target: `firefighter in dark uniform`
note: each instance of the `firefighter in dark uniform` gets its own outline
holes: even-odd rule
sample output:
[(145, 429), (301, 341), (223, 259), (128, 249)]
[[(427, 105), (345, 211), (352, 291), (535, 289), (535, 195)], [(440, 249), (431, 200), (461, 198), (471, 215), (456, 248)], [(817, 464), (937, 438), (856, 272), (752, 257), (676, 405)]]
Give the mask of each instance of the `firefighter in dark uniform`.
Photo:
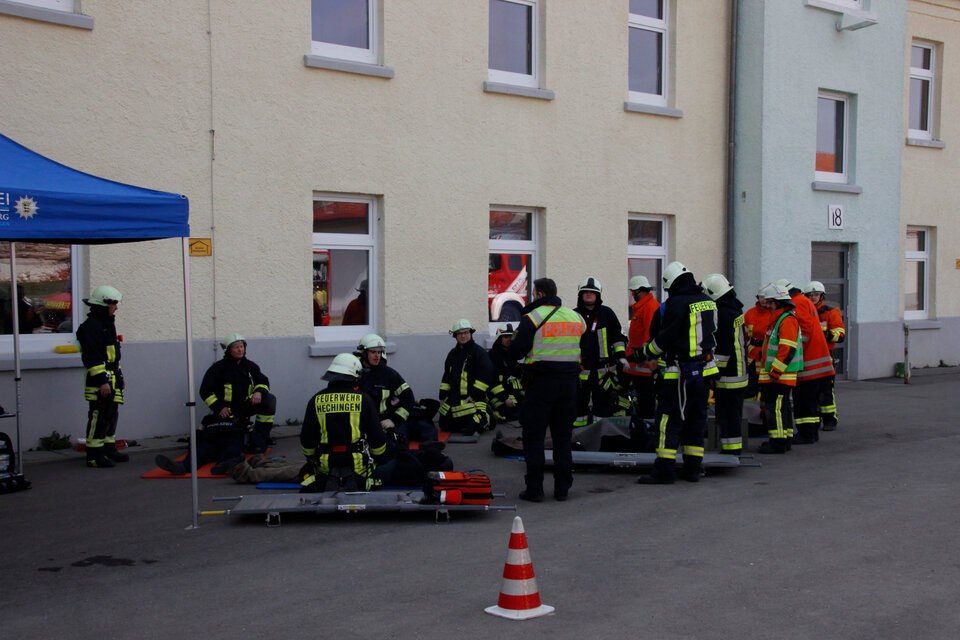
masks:
[(544, 496), (544, 442), (548, 426), (553, 440), (554, 498), (559, 501), (566, 500), (573, 480), (572, 471), (571, 434), (576, 413), (576, 392), (580, 366), (581, 338), (586, 330), (586, 323), (575, 310), (562, 306), (554, 280), (542, 277), (534, 282), (535, 300), (522, 310), (524, 314), (508, 353), (517, 360), (523, 358), (523, 374), (525, 395), (520, 415), (524, 458), (526, 463), (525, 490), (518, 496), (525, 501), (540, 502)]
[[(376, 334), (368, 334), (362, 337), (355, 353), (363, 367), (363, 373), (360, 379), (360, 389), (373, 399), (378, 408), (381, 427), (386, 432), (393, 432), (402, 436), (408, 440), (422, 441), (437, 438), (435, 426), (431, 433), (410, 432), (408, 423), (416, 405), (416, 398), (410, 386), (396, 370), (387, 365), (384, 353), (386, 346), (384, 339)], [(414, 425), (417, 430), (421, 427)]]
[(516, 359), (510, 355), (509, 349), (514, 333), (513, 324), (507, 324), (497, 330), (494, 345), (487, 351), (494, 369), (494, 386), (490, 389), (491, 402), (495, 419), (502, 421), (512, 421), (518, 419), (520, 407), (523, 396), (523, 390), (520, 378), (520, 365)]
[(469, 436), (475, 435), (490, 428), (489, 409), (487, 402), (488, 393), (494, 377), (492, 364), (486, 351), (473, 340), (475, 329), (467, 319), (460, 319), (454, 323), (449, 333), (456, 339), (457, 343), (446, 356), (439, 394), (441, 405), (439, 412), (439, 425), (441, 429)]
[(580, 284), (578, 290), (578, 302), (576, 310), (588, 325), (581, 339), (581, 365), (577, 417), (573, 426), (584, 426), (593, 422), (596, 417), (605, 417), (625, 414), (625, 410), (617, 402), (619, 392), (618, 363), (625, 354), (625, 341), (620, 322), (612, 309), (602, 304), (600, 282), (594, 277), (587, 277)]
[(747, 340), (744, 327), (743, 305), (739, 300), (731, 283), (721, 274), (710, 274), (703, 279), (702, 288), (716, 302), (718, 309), (718, 320), (715, 356), (719, 375), (712, 377), (714, 392), (716, 422), (720, 437), (721, 453), (731, 455), (740, 455), (742, 451), (742, 420), (744, 395), (748, 382), (747, 359)]
[(246, 357), (247, 342), (242, 335), (233, 332), (221, 343), (224, 353), (223, 358), (211, 365), (204, 375), (200, 387), (200, 395), (213, 414), (204, 420), (233, 418), (242, 423), (252, 416), (255, 421), (252, 428), (248, 433), (248, 448), (253, 452), (264, 452), (272, 442), (270, 433), (274, 423), (276, 408), (276, 397), (269, 392), (269, 380), (257, 364)]
[(386, 462), (386, 439), (380, 424), (375, 401), (358, 388), (362, 367), (358, 357), (344, 352), (335, 357), (322, 378), (328, 382), (327, 388), (312, 397), (306, 408), (300, 435), (301, 449), (307, 459), (310, 469), (302, 483), (301, 492), (346, 491), (366, 491), (376, 488), (380, 483), (373, 473), (376, 465)]
[(682, 446), (683, 466), (682, 477), (691, 482), (699, 482), (702, 466), (704, 434), (709, 393), (707, 378), (718, 373), (713, 355), (717, 322), (717, 304), (701, 291), (692, 274), (682, 263), (672, 262), (663, 270), (662, 279), (669, 296), (663, 307), (663, 315), (656, 335), (635, 357), (644, 359), (656, 357), (662, 374), (658, 395), (658, 421), (659, 436), (654, 467), (650, 474), (639, 477), (639, 484), (673, 484), (676, 476), (675, 462), (678, 447)]
[(89, 298), (82, 301), (90, 307), (87, 319), (78, 327), (76, 334), (80, 346), (82, 361), (86, 371), (84, 395), (88, 403), (88, 417), (86, 435), (86, 466), (94, 468), (113, 468), (116, 462), (125, 462), (129, 460), (129, 456), (116, 450), (116, 433), (119, 405), (124, 402), (124, 381), (120, 366), (121, 353), (120, 342), (115, 325), (115, 314), (122, 299), (122, 293), (110, 285), (95, 288)]

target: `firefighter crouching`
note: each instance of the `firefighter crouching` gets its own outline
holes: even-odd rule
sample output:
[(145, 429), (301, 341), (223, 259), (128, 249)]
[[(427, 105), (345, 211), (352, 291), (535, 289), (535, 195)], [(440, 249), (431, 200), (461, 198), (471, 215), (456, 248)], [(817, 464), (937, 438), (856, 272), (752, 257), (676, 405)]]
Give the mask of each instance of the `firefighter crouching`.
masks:
[(791, 438), (794, 428), (794, 418), (791, 403), (791, 390), (796, 387), (798, 374), (803, 368), (803, 348), (799, 323), (794, 312), (794, 304), (787, 289), (773, 282), (762, 288), (758, 295), (764, 306), (771, 312), (770, 325), (763, 348), (763, 359), (759, 368), (759, 381), (761, 388), (761, 399), (764, 405), (765, 422), (769, 429), (769, 439), (759, 447), (758, 452), (766, 454), (785, 454), (791, 447)]
[(654, 466), (650, 474), (639, 477), (638, 484), (673, 484), (676, 476), (676, 456), (678, 448), (682, 445), (683, 465), (682, 478), (691, 482), (698, 482), (701, 475), (709, 391), (706, 378), (718, 373), (713, 355), (717, 322), (717, 304), (701, 291), (692, 274), (682, 263), (672, 262), (664, 270), (662, 276), (664, 286), (670, 295), (665, 303), (660, 327), (655, 338), (633, 357), (640, 359), (658, 358), (662, 376), (658, 394), (658, 421), (659, 436)]
[(378, 464), (385, 462), (386, 442), (374, 401), (359, 389), (358, 384), (362, 369), (359, 359), (351, 353), (341, 353), (334, 358), (323, 377), (328, 383), (327, 387), (313, 396), (307, 405), (300, 435), (301, 449), (308, 461), (308, 469), (304, 474), (301, 492), (346, 491), (364, 491), (373, 489), (380, 484), (373, 474), (375, 467), (373, 457)]
[(95, 288), (89, 298), (82, 301), (90, 307), (87, 319), (78, 327), (76, 334), (80, 346), (83, 365), (86, 369), (84, 395), (88, 403), (88, 416), (86, 438), (86, 466), (93, 468), (112, 468), (115, 462), (125, 462), (129, 460), (129, 456), (116, 450), (116, 433), (119, 405), (124, 402), (124, 381), (120, 366), (121, 353), (120, 342), (115, 325), (115, 314), (122, 299), (122, 293), (110, 285)]
[(493, 407), (493, 417), (502, 422), (518, 420), (520, 407), (523, 396), (520, 367), (518, 361), (509, 354), (509, 349), (514, 333), (514, 329), (511, 323), (497, 329), (494, 343), (488, 352), (494, 371), (494, 385), (490, 391), (491, 403)]
[(445, 359), (439, 394), (441, 405), (439, 412), (439, 425), (442, 430), (473, 436), (491, 428), (487, 398), (494, 375), (493, 366), (486, 351), (473, 340), (474, 329), (468, 319), (460, 319), (455, 322), (449, 332), (457, 341)]
[[(810, 281), (804, 289), (803, 293), (814, 305), (817, 310), (823, 332), (836, 369), (838, 362), (833, 355), (836, 345), (845, 340), (845, 327), (840, 309), (824, 304), (825, 288), (822, 282), (816, 281)], [(838, 424), (835, 390), (835, 374), (830, 376), (822, 378), (818, 393), (818, 398), (822, 431), (832, 431), (836, 429)]]

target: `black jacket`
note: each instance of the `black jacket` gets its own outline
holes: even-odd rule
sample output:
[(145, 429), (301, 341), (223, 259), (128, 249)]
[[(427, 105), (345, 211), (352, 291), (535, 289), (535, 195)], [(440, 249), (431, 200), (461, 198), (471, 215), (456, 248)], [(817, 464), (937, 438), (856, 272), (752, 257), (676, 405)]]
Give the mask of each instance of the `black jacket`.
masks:
[[(408, 420), (416, 401), (414, 394), (409, 386), (398, 372), (381, 361), (376, 367), (365, 367), (359, 383), (359, 388), (372, 399), (377, 407), (380, 419), (392, 419), (396, 427)], [(398, 400), (398, 405), (391, 402), (394, 398)]]
[[(682, 273), (675, 281), (669, 291), (669, 297), (663, 306), (663, 313), (656, 337), (651, 340), (650, 351), (669, 362), (702, 360), (712, 355), (716, 346), (715, 333), (717, 325), (717, 304), (698, 287), (691, 273)], [(691, 317), (697, 326), (691, 339)]]
[(201, 381), (200, 390), (200, 397), (214, 413), (218, 413), (225, 407), (230, 407), (233, 414), (240, 415), (246, 402), (255, 391), (269, 392), (269, 381), (256, 363), (244, 357), (237, 361), (226, 352), (223, 358), (209, 367)]
[(609, 307), (602, 304), (602, 300), (599, 293), (593, 309), (588, 309), (582, 302), (582, 291), (578, 296), (578, 305), (575, 310), (582, 316), (587, 325), (587, 329), (581, 338), (581, 362), (584, 369), (593, 370), (618, 359), (625, 354), (625, 340), (620, 322), (615, 312)]
[(106, 307), (96, 305), (91, 307), (87, 318), (78, 328), (76, 334), (80, 346), (82, 362), (87, 371), (85, 384), (87, 388), (98, 388), (109, 381), (115, 391), (124, 389), (123, 380), (120, 368), (121, 350), (115, 325), (115, 316), (110, 315)]
[(457, 343), (446, 356), (440, 391), (440, 400), (452, 407), (464, 403), (469, 395), (474, 401), (485, 402), (490, 387), (494, 380), (493, 366), (486, 351), (472, 340), (463, 345)]
[[(356, 461), (353, 455), (360, 452), (360, 439), (365, 439), (371, 454), (376, 457), (384, 456), (386, 449), (386, 439), (378, 418), (378, 414), (374, 401), (359, 389), (356, 383), (345, 381), (333, 381), (322, 391), (314, 395), (307, 405), (300, 434), (301, 449), (308, 459), (317, 459), (321, 456), (329, 455), (329, 467), (352, 467)], [(350, 423), (359, 417), (359, 429), (355, 432)], [(321, 429), (320, 415), (324, 416), (324, 424)], [(359, 473), (365, 465), (361, 464), (361, 469), (356, 469)]]
[(733, 378), (745, 376), (746, 366), (746, 342), (743, 319), (743, 305), (736, 296), (736, 292), (732, 289), (717, 300), (718, 313), (717, 329), (715, 334), (716, 344), (715, 352), (720, 376)]

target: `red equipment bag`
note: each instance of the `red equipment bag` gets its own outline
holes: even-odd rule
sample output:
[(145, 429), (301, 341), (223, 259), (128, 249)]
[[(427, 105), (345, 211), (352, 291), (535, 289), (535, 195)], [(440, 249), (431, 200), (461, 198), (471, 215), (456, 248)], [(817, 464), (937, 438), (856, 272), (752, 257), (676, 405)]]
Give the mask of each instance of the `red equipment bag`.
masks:
[(481, 471), (458, 472), (451, 471), (429, 472), (424, 486), (425, 504), (470, 504), (489, 505), (493, 496), (489, 477)]

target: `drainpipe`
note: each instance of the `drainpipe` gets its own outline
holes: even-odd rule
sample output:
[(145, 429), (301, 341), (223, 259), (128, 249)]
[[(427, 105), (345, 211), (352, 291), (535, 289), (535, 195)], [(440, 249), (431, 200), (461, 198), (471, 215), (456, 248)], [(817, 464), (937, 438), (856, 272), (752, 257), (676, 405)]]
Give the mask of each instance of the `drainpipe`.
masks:
[(738, 20), (740, 0), (731, 0), (731, 9), (728, 102), (728, 147), (727, 170), (726, 239), (727, 266), (726, 273), (728, 279), (732, 284), (736, 279), (736, 263), (734, 255), (735, 243), (735, 186), (734, 182), (735, 160), (736, 89), (738, 46)]
[(909, 385), (911, 381), (909, 354), (909, 337), (910, 331), (909, 327), (905, 322), (904, 327), (904, 360), (903, 364), (904, 368), (904, 383)]

